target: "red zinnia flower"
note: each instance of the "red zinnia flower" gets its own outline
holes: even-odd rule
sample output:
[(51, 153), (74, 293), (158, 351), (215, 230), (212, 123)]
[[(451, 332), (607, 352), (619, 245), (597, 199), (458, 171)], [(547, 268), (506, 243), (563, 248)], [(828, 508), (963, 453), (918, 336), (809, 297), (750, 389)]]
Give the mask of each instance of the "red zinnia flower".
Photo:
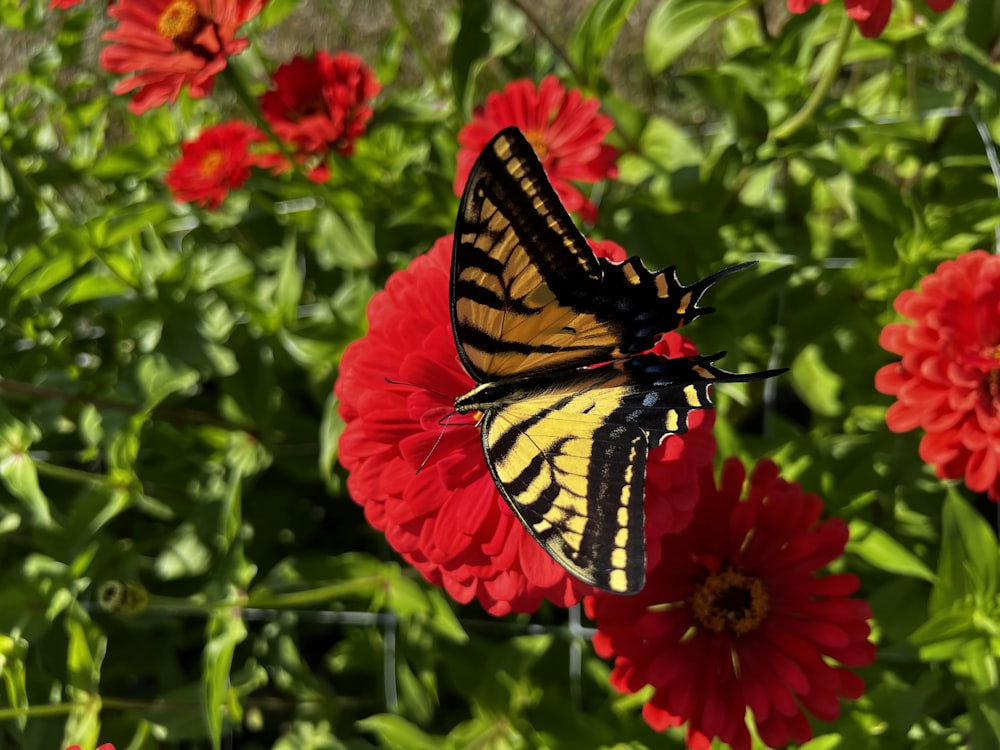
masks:
[[(104, 743), (96, 748), (96, 750), (115, 750), (114, 746), (110, 743)], [(66, 748), (66, 750), (81, 750), (79, 745), (73, 745)]]
[(611, 682), (620, 692), (633, 693), (651, 684), (656, 691), (643, 710), (644, 719), (658, 731), (688, 721), (688, 746), (708, 749), (711, 737), (718, 737), (738, 750), (749, 750), (751, 743), (744, 710), (750, 708), (760, 737), (771, 747), (808, 740), (812, 735), (805, 711), (823, 720), (833, 720), (839, 713), (838, 697), (857, 698), (863, 693), (863, 680), (830, 660), (854, 667), (872, 662), (876, 648), (868, 641), (870, 609), (866, 601), (848, 598), (860, 585), (856, 576), (847, 574), (818, 577), (815, 572), (842, 553), (848, 538), (847, 526), (839, 519), (819, 522), (823, 504), (819, 497), (779, 478), (777, 465), (767, 460), (759, 462), (750, 477), (745, 499), (741, 499), (747, 472), (735, 458), (726, 461), (717, 487), (710, 468), (702, 471), (701, 496), (689, 527), (661, 544), (661, 561), (649, 571), (644, 590), (635, 596), (623, 597), (602, 593), (586, 598), (587, 613), (597, 621), (594, 648), (603, 657), (616, 657)]
[[(260, 96), (261, 109), (277, 135), (287, 142), (293, 144), (304, 154), (326, 155), (331, 149), (347, 155), (353, 152), (354, 142), (363, 132), (372, 112), (368, 102), (380, 91), (380, 85), (371, 71), (358, 56), (343, 52), (333, 55), (319, 50), (311, 60), (299, 56), (278, 68), (273, 77), (273, 89)], [(310, 176), (319, 181), (327, 179), (328, 169), (321, 165)]]
[[(892, 0), (845, 0), (847, 15), (854, 20), (863, 36), (871, 38), (878, 37), (886, 27), (892, 11)], [(791, 13), (803, 13), (814, 4), (825, 4), (828, 0), (787, 0), (787, 7)], [(941, 12), (948, 9), (954, 4), (955, 0), (926, 0), (929, 7), (936, 12)]]
[(74, 6), (83, 0), (50, 0), (50, 8), (63, 9), (67, 9)]
[(898, 397), (886, 415), (887, 425), (897, 433), (920, 427), (926, 432), (920, 443), (920, 458), (935, 466), (937, 476), (944, 478), (963, 478), (973, 491), (986, 492), (993, 501), (1000, 501), (1000, 258), (980, 249), (940, 264), (935, 272), (921, 280), (920, 291), (905, 290), (895, 299), (895, 309), (915, 324), (891, 323), (882, 330), (880, 346), (902, 356), (902, 361), (882, 367), (876, 375), (875, 385), (878, 391)]
[(584, 97), (576, 90), (567, 91), (554, 76), (546, 76), (537, 88), (530, 80), (519, 80), (509, 83), (502, 93), (494, 92), (488, 95), (485, 105), (477, 108), (473, 118), (459, 133), (458, 140), (462, 148), (458, 153), (454, 192), (461, 196), (476, 158), (491, 139), (506, 126), (516, 126), (523, 132), (536, 151), (554, 188), (567, 210), (578, 212), (586, 222), (595, 222), (597, 214), (596, 207), (567, 181), (572, 180), (591, 182), (616, 176), (617, 149), (601, 142), (614, 125), (611, 119), (598, 113), (599, 100)]
[(283, 159), (277, 154), (254, 154), (250, 152), (251, 144), (267, 141), (266, 136), (252, 125), (239, 121), (231, 121), (213, 126), (201, 132), (195, 140), (183, 142), (181, 156), (172, 167), (165, 180), (177, 200), (196, 203), (213, 210), (225, 199), (230, 189), (239, 188), (250, 178), (250, 166), (274, 166)]
[[(368, 523), (385, 534), (390, 545), (430, 581), (464, 604), (475, 598), (493, 615), (533, 611), (546, 599), (560, 606), (570, 606), (592, 589), (567, 574), (530, 536), (497, 491), (487, 467), (474, 417), (453, 415), (454, 399), (475, 386), (460, 364), (452, 333), (448, 301), (452, 238), (447, 236), (387, 281), (385, 290), (373, 296), (368, 308), (368, 336), (350, 345), (343, 355), (335, 391), (346, 427), (339, 444), (339, 458), (350, 473), (347, 484), (354, 500), (363, 506)], [(689, 519), (697, 499), (697, 468), (710, 463), (715, 449), (708, 415), (700, 410), (690, 414), (690, 431), (682, 437), (672, 436), (649, 455), (646, 487), (657, 503), (646, 503), (647, 539), (681, 528)], [(669, 334), (657, 349), (670, 357), (696, 353), (678, 334)], [(596, 253), (622, 260), (625, 252), (613, 243), (594, 243)], [(647, 559), (650, 565), (659, 558), (658, 543), (647, 544)]]
[(187, 84), (191, 97), (204, 98), (212, 89), (214, 76), (225, 68), (227, 58), (243, 50), (249, 43), (247, 39), (234, 39), (238, 27), (259, 14), (265, 0), (121, 0), (109, 8), (108, 13), (120, 22), (118, 28), (101, 35), (103, 39), (113, 43), (100, 52), (100, 64), (111, 73), (137, 73), (115, 85), (114, 92), (120, 95), (139, 89), (129, 106), (130, 111), (139, 115), (152, 107), (175, 101), (183, 86)]

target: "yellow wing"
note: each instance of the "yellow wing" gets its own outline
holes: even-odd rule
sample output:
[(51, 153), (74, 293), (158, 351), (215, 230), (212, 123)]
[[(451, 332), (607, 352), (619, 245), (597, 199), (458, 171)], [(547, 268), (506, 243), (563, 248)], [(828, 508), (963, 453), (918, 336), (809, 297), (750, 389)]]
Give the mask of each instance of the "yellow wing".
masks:
[(503, 496), (531, 534), (555, 560), (576, 577), (595, 586), (618, 593), (636, 593), (643, 587), (645, 571), (642, 500), (647, 448), (647, 436), (637, 427), (625, 425), (608, 426), (601, 413), (615, 402), (603, 394), (599, 405), (590, 393), (554, 400), (550, 397), (531, 398), (486, 415), (481, 426), (483, 443), (492, 475)]
[(575, 376), (543, 383), (519, 380), (509, 383), (510, 402), (491, 407), (484, 405), (480, 427), (485, 455), (496, 485), (531, 535), (566, 569), (582, 580), (603, 589), (624, 594), (639, 592), (644, 582), (643, 489), (647, 452), (667, 435), (685, 432), (690, 410), (709, 407), (708, 385), (719, 371), (704, 358), (666, 360), (648, 355), (579, 372)]

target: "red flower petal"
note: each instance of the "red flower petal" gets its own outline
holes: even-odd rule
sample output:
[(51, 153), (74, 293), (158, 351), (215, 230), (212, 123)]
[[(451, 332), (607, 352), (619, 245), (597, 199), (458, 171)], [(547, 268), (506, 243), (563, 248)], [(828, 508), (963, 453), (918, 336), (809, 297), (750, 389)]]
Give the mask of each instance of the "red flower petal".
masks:
[(263, 7), (263, 0), (120, 0), (109, 7), (108, 14), (119, 22), (116, 28), (102, 34), (102, 39), (112, 43), (101, 51), (100, 60), (102, 67), (113, 73), (135, 73), (115, 86), (116, 95), (138, 90), (128, 108), (139, 115), (151, 107), (175, 101), (184, 85), (188, 87), (190, 95), (197, 98), (207, 96), (212, 88), (214, 76), (225, 68), (227, 58), (240, 52), (249, 44), (248, 40), (234, 38), (239, 27), (257, 15)]
[[(371, 71), (359, 57), (345, 52), (333, 54), (318, 50), (312, 58), (298, 56), (279, 67), (272, 77), (272, 88), (260, 97), (261, 109), (277, 135), (296, 148), (303, 159), (309, 154), (322, 158), (332, 149), (346, 155), (353, 153), (354, 143), (363, 132), (372, 112), (369, 103), (380, 90), (380, 85)], [(321, 162), (310, 170), (309, 177), (317, 182), (324, 182), (329, 176), (329, 167)]]
[(200, 133), (197, 138), (182, 144), (182, 155), (172, 167), (165, 180), (177, 201), (194, 202), (210, 209), (216, 209), (232, 189), (239, 188), (249, 179), (251, 172), (250, 167), (269, 162), (267, 157), (251, 153), (251, 145), (267, 141), (265, 135), (250, 124), (238, 121), (232, 121), (210, 127)]
[(842, 552), (847, 540), (846, 527), (841, 520), (819, 521), (820, 499), (781, 479), (773, 462), (760, 461), (745, 484), (746, 471), (735, 458), (725, 462), (718, 484), (708, 470), (701, 472), (701, 499), (687, 528), (660, 546), (660, 562), (649, 570), (645, 589), (634, 597), (620, 597), (600, 592), (586, 600), (587, 612), (596, 620), (595, 650), (604, 657), (615, 656), (612, 684), (622, 692), (635, 692), (651, 684), (655, 690), (642, 715), (656, 730), (687, 721), (689, 746), (717, 737), (735, 748), (750, 748), (750, 733), (744, 721), (744, 709), (749, 707), (761, 736), (775, 746), (808, 740), (812, 733), (804, 712), (829, 721), (839, 715), (839, 698), (858, 697), (860, 680), (830, 661), (857, 666), (872, 662), (876, 651), (868, 640), (870, 609), (864, 601), (847, 598), (857, 589), (858, 579), (853, 575), (818, 576), (817, 570)]
[[(368, 336), (348, 346), (342, 358), (335, 390), (346, 426), (339, 445), (339, 459), (349, 471), (348, 488), (353, 499), (364, 507), (367, 521), (385, 533), (388, 543), (429, 580), (463, 603), (475, 598), (492, 614), (534, 611), (545, 599), (563, 607), (577, 602), (590, 588), (570, 576), (537, 545), (498, 493), (488, 470), (473, 418), (452, 415), (454, 398), (472, 389), (474, 382), (462, 369), (456, 353), (448, 307), (451, 238), (441, 238), (427, 254), (414, 260), (408, 270), (393, 275), (368, 306)], [(688, 434), (670, 437), (647, 457), (647, 494), (658, 500), (647, 504), (647, 561), (659, 561), (662, 535), (682, 528), (693, 514), (699, 490), (697, 471), (711, 463), (715, 448), (708, 417), (691, 416)], [(669, 355), (694, 353), (690, 344), (677, 334), (668, 334), (657, 344), (656, 351)], [(626, 253), (614, 243), (596, 242), (593, 250), (599, 255), (622, 261)], [(400, 386), (387, 381), (411, 383), (416, 386)]]
[(569, 212), (578, 212), (586, 222), (596, 221), (596, 208), (569, 181), (595, 182), (616, 175), (617, 150), (601, 143), (614, 124), (608, 117), (598, 114), (599, 102), (595, 99), (585, 99), (577, 90), (566, 90), (554, 76), (546, 76), (537, 88), (528, 80), (512, 81), (503, 91), (489, 94), (483, 107), (478, 108), (472, 121), (461, 130), (458, 137), (461, 148), (458, 155), (454, 189), (456, 195), (461, 195), (477, 156), (497, 132), (513, 124), (522, 130), (535, 149), (557, 194)]
[(887, 412), (887, 425), (898, 433), (919, 427), (927, 432), (920, 444), (920, 457), (934, 466), (938, 476), (948, 478), (964, 477), (970, 489), (986, 492), (991, 499), (1000, 500), (1000, 376), (1000, 258), (979, 249), (940, 264), (936, 271), (922, 280), (919, 291), (906, 290), (896, 298), (895, 309), (913, 320), (913, 324), (891, 323), (884, 328), (879, 342), (883, 347), (902, 356), (902, 361), (882, 367), (875, 376), (877, 390), (897, 397)]

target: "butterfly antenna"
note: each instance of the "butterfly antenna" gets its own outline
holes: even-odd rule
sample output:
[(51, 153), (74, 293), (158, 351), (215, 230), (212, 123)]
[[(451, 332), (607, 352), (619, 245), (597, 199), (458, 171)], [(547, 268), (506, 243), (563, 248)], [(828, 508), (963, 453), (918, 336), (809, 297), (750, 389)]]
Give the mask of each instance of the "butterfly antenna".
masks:
[(397, 381), (387, 377), (384, 377), (385, 382), (395, 385), (422, 390), (428, 392), (437, 396), (448, 402), (454, 401), (454, 397), (423, 385), (411, 383), (403, 381)]
[(437, 421), (442, 429), (430, 450), (417, 469), (415, 473), (418, 474), (424, 469), (443, 438), (446, 428), (452, 424), (448, 420), (457, 413), (454, 409)]
[[(457, 413), (454, 409), (437, 421), (441, 425), (442, 429), (430, 450), (417, 469), (415, 473), (418, 474), (425, 468), (434, 452), (443, 438), (445, 430), (450, 424), (447, 420)], [(434, 394), (447, 402), (452, 402), (454, 397), (423, 385), (394, 380), (388, 377), (384, 377), (385, 382), (394, 385), (418, 389)]]

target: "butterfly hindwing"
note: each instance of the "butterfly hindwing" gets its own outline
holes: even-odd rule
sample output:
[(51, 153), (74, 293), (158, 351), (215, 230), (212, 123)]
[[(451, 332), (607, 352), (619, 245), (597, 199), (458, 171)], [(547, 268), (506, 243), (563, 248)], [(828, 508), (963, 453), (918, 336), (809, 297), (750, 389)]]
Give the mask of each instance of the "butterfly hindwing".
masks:
[(647, 452), (667, 435), (686, 432), (690, 410), (710, 407), (707, 385), (726, 373), (713, 367), (707, 357), (667, 359), (644, 355), (582, 371), (546, 386), (520, 381), (512, 390), (531, 394), (486, 411), (480, 425), (486, 459), (498, 488), (535, 539), (568, 570), (581, 579), (615, 593), (636, 593), (644, 583), (643, 490)]
[(643, 587), (645, 568), (642, 502), (648, 437), (636, 426), (609, 423), (602, 413), (608, 404), (596, 404), (588, 393), (574, 395), (531, 398), (486, 415), (481, 425), (483, 445), (494, 480), (503, 495), (533, 537), (565, 568), (577, 577), (600, 588), (621, 593), (635, 593)]

